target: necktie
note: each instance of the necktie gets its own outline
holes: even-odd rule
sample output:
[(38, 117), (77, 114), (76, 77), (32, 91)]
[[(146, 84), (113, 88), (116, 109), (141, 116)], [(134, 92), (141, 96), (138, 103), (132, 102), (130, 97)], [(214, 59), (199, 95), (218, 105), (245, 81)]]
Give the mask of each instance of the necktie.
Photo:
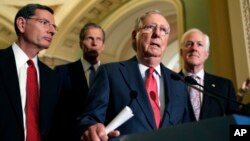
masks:
[[(200, 93), (197, 89), (190, 87), (189, 86), (190, 91), (189, 89), (190, 93), (189, 91), (190, 95), (190, 100), (192, 105), (196, 120), (198, 121), (199, 119), (200, 114), (201, 102)], [(191, 76), (192, 77), (199, 83), (199, 77), (197, 76), (193, 76), (195, 75)], [(197, 88), (199, 87), (195, 86), (193, 86)]]
[(39, 129), (39, 104), (38, 87), (37, 74), (36, 69), (32, 60), (28, 60), (27, 63), (28, 64), (27, 75), (26, 94), (27, 92), (26, 109), (26, 114), (27, 120), (26, 118), (27, 128), (27, 137), (26, 141), (40, 141), (41, 139)]
[(89, 69), (90, 70), (89, 81), (89, 85), (91, 85), (93, 83), (95, 75), (95, 69), (93, 65), (91, 65)]
[(158, 96), (158, 89), (156, 80), (153, 75), (154, 70), (155, 69), (150, 67), (147, 71), (146, 82), (146, 88), (149, 98), (152, 109), (154, 113), (155, 122), (157, 127), (158, 129), (159, 127), (161, 118), (160, 114), (160, 110)]

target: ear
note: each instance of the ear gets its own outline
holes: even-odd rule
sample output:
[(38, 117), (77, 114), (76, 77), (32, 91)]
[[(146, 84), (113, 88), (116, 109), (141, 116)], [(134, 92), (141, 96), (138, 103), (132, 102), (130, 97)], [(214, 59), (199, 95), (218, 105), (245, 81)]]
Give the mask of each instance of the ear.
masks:
[(131, 36), (132, 34), (132, 40), (135, 40), (136, 38), (136, 34), (138, 33), (134, 30), (133, 29)]
[(25, 30), (26, 23), (26, 19), (22, 17), (18, 17), (16, 21), (16, 24), (20, 32), (23, 33)]
[(82, 48), (82, 44), (83, 44), (81, 40), (79, 43), (80, 48)]
[(105, 48), (105, 44), (103, 44), (102, 47), (102, 52)]
[(180, 55), (182, 56), (183, 55), (183, 51), (181, 47), (180, 49)]
[(205, 60), (207, 60), (209, 56), (209, 51), (206, 51), (206, 55)]
[(132, 44), (133, 49), (136, 51), (137, 51), (136, 42), (136, 37), (137, 33), (134, 29), (131, 34)]

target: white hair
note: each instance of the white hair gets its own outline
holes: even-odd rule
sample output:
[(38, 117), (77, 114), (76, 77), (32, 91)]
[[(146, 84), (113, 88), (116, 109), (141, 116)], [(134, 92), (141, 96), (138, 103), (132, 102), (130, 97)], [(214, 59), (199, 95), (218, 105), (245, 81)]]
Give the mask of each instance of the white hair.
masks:
[(191, 33), (195, 32), (199, 32), (203, 34), (205, 42), (205, 47), (207, 51), (209, 51), (210, 43), (209, 36), (208, 35), (204, 33), (200, 30), (196, 28), (191, 28), (193, 29), (190, 29), (184, 33), (180, 41), (181, 48), (183, 48), (185, 45), (185, 40), (187, 36)]

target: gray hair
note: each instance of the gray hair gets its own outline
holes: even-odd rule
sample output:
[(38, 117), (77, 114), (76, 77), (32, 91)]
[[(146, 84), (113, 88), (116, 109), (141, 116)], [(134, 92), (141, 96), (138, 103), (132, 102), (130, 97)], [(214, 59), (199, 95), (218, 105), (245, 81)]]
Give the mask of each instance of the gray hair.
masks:
[(184, 33), (180, 41), (181, 48), (183, 48), (185, 45), (185, 41), (187, 36), (191, 33), (195, 32), (199, 32), (203, 34), (205, 42), (205, 47), (207, 51), (209, 51), (210, 43), (209, 36), (208, 35), (204, 33), (200, 30), (196, 28), (191, 28), (193, 29), (190, 29)]

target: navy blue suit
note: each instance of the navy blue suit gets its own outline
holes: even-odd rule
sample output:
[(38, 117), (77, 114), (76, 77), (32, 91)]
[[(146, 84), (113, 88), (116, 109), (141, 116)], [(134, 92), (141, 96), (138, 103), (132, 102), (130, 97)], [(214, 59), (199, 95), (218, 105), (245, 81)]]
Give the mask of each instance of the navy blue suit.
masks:
[(56, 114), (57, 117), (55, 133), (54, 132), (55, 140), (68, 140), (73, 141), (75, 137), (74, 132), (76, 124), (76, 119), (83, 111), (86, 98), (88, 91), (89, 90), (86, 77), (85, 78), (83, 67), (80, 59), (74, 62), (62, 65), (57, 66), (55, 67), (55, 71), (59, 74), (60, 80), (60, 91), (61, 95), (59, 101)]
[[(23, 117), (21, 99), (19, 83), (14, 55), (13, 51), (11, 47), (6, 49), (0, 50), (0, 141), (24, 141), (24, 134)], [(48, 136), (51, 130), (54, 116), (54, 113), (59, 94), (58, 79), (53, 71), (48, 67), (40, 61), (38, 59), (38, 64), (40, 76), (40, 106), (39, 104), (40, 112), (40, 129), (41, 133), (42, 141), (48, 140)]]
[[(92, 87), (90, 87), (89, 93), (87, 101), (87, 106), (80, 120), (80, 125), (82, 130), (86, 130), (89, 125), (99, 122), (101, 122), (107, 125), (124, 107), (130, 103), (130, 107), (134, 113), (133, 117), (122, 125), (118, 129), (122, 135), (143, 132), (152, 130), (157, 129), (155, 124), (154, 119), (153, 113), (144, 84), (143, 80), (140, 73), (136, 57), (134, 57), (129, 60), (123, 62), (113, 63), (102, 65), (97, 73), (97, 75)], [(187, 87), (180, 81), (176, 81), (171, 79), (171, 75), (172, 71), (168, 69), (161, 64), (162, 78), (164, 82), (165, 96), (165, 107), (164, 114), (162, 118), (162, 122), (159, 128), (163, 128), (182, 123), (186, 122), (190, 120), (188, 106)], [(133, 99), (135, 92), (137, 96)]]
[[(203, 97), (203, 101), (201, 109), (200, 118), (200, 120), (209, 118), (222, 116), (226, 115), (230, 115), (234, 113), (238, 113), (239, 112), (238, 105), (233, 102), (228, 101), (221, 98), (215, 98), (204, 94)], [(204, 86), (206, 90), (210, 90), (208, 92), (211, 94), (218, 94), (228, 98), (236, 101), (236, 94), (232, 82), (228, 79), (213, 75), (206, 72), (205, 71), (204, 78)], [(180, 72), (181, 75), (183, 75), (183, 72)]]

